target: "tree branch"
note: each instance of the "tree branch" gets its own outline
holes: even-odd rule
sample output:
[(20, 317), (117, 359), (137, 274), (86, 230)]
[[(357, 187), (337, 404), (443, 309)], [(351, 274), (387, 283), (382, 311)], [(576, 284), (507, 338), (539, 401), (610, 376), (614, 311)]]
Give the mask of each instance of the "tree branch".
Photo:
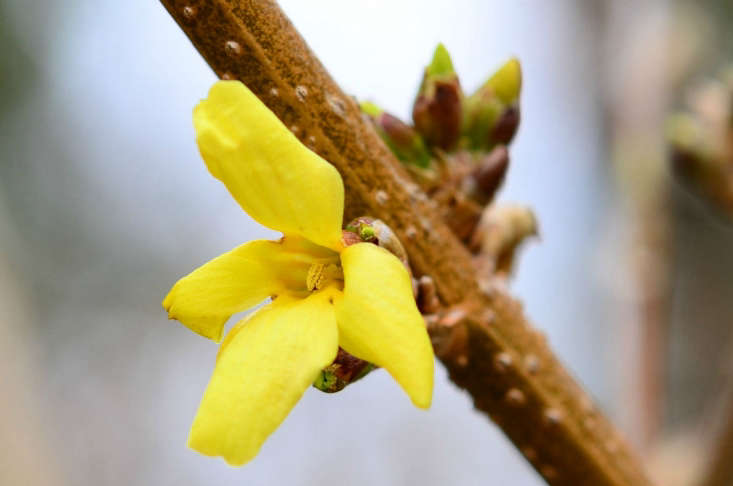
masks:
[(704, 459), (699, 477), (693, 484), (697, 486), (729, 486), (733, 481), (733, 380), (729, 376), (721, 394), (710, 413), (704, 414), (705, 420), (702, 427), (700, 437), (704, 452)]
[(360, 113), (358, 105), (338, 87), (273, 0), (162, 0), (162, 2), (220, 78), (242, 80), (303, 142), (338, 168), (346, 187), (346, 220), (366, 214), (382, 219), (397, 233), (408, 251), (414, 273), (433, 277), (442, 303), (449, 310), (432, 318), (429, 327), (438, 355), (449, 370), (452, 380), (470, 393), (477, 408), (489, 414), (551, 485), (643, 485), (650, 484), (636, 459), (614, 429), (551, 353), (542, 335), (529, 325), (518, 303), (497, 286), (478, 284), (469, 252), (437, 215), (435, 204), (424, 195)]

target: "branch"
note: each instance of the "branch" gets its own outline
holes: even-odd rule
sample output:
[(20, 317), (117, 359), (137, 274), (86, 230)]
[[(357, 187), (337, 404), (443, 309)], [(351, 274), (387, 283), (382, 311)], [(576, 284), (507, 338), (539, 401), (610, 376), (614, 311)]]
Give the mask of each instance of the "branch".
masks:
[(386, 222), (405, 244), (415, 274), (432, 276), (440, 299), (449, 311), (433, 318), (429, 327), (438, 355), (449, 370), (452, 380), (470, 393), (477, 408), (489, 414), (551, 485), (650, 485), (640, 465), (616, 431), (550, 352), (543, 336), (529, 325), (518, 302), (499, 289), (485, 283), (480, 289), (469, 252), (439, 217), (432, 201), (424, 195), (360, 113), (358, 105), (338, 87), (273, 0), (161, 0), (165, 6), (220, 78), (242, 80), (304, 143), (334, 165), (342, 175), (346, 189), (346, 219), (368, 214)]
[(728, 378), (720, 397), (711, 413), (705, 415), (707, 419), (703, 426), (700, 436), (705, 452), (703, 465), (698, 479), (693, 485), (698, 486), (727, 486), (733, 483), (733, 380)]

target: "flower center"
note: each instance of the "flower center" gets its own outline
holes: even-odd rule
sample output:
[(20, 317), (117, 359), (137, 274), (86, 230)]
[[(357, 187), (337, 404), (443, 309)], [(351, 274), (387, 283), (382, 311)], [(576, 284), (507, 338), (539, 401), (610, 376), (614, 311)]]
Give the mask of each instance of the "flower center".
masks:
[(321, 263), (317, 263), (310, 266), (306, 279), (306, 286), (309, 291), (319, 290), (326, 287), (330, 283), (336, 281), (343, 281), (344, 277), (341, 267), (332, 263), (325, 264)]

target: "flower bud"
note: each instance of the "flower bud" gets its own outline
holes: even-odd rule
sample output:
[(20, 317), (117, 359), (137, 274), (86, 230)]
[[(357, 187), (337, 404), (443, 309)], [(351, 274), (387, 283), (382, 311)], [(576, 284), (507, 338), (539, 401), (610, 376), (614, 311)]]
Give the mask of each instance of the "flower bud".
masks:
[(518, 101), (522, 82), (521, 67), (518, 59), (513, 58), (508, 61), (487, 80), (484, 86), (490, 88), (494, 94), (498, 97), (500, 101), (506, 105), (511, 105)]
[(503, 104), (495, 95), (492, 90), (484, 85), (464, 101), (464, 116), (462, 130), (464, 135), (468, 138), (470, 147), (476, 149), (486, 149), (490, 148), (493, 136), (494, 129), (505, 108)]
[(439, 44), (436, 48), (431, 63), (426, 67), (422, 82), (414, 104), (412, 114), (415, 127), (429, 145), (448, 150), (454, 147), (459, 140), (462, 117), (462, 100), (463, 96), (458, 78), (454, 70), (449, 54), (443, 45)]
[(405, 123), (398, 118), (384, 111), (375, 104), (365, 101), (361, 106), (362, 111), (370, 116), (375, 125), (376, 131), (399, 160), (408, 164), (413, 164), (421, 168), (427, 168), (430, 164), (430, 154), (422, 138), (415, 128)]
[(430, 164), (430, 155), (426, 146), (420, 134), (411, 126), (403, 122), (399, 119), (385, 112), (377, 120), (377, 124), (381, 129), (383, 137), (397, 158), (404, 162), (413, 164), (422, 168), (427, 168)]
[(477, 149), (488, 149), (498, 144), (508, 144), (513, 138), (520, 122), (519, 95), (521, 88), (521, 70), (519, 62), (513, 58), (506, 63), (495, 73), (473, 94), (464, 100), (464, 114), (462, 131), (468, 137), (471, 147)]

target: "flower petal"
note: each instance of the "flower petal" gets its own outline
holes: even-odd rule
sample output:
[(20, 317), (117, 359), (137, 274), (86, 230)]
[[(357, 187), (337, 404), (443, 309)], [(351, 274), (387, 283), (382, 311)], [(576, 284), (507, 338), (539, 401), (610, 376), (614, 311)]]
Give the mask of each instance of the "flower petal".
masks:
[(266, 439), (280, 424), (323, 368), (333, 362), (338, 349), (338, 335), (332, 302), (333, 291), (325, 290), (303, 299), (279, 297), (274, 302), (240, 323), (227, 336), (218, 357), (213, 375), (203, 397), (189, 435), (189, 447), (209, 456), (221, 456), (231, 465), (242, 465), (254, 457)]
[(382, 248), (368, 243), (361, 243), (347, 247), (340, 255), (345, 279), (343, 298), (336, 301), (336, 316), (339, 327), (339, 340), (341, 347), (355, 356), (384, 367), (403, 388), (417, 407), (429, 408), (432, 396), (434, 368), (433, 350), (426, 329), (424, 321), (415, 304), (409, 274), (399, 259)]
[(254, 219), (265, 226), (284, 233), (301, 235), (320, 245), (337, 250), (342, 249), (340, 244), (344, 199), (343, 182), (337, 170), (322, 158), (304, 146), (260, 100), (239, 81), (219, 81), (211, 88), (208, 99), (202, 101), (194, 110), (194, 123), (199, 149), (212, 175), (223, 182), (242, 208)]
[(310, 264), (338, 261), (338, 255), (329, 249), (317, 246), (298, 236), (290, 236), (277, 241), (258, 240), (247, 243), (212, 260), (177, 282), (161, 304), (168, 312), (170, 319), (176, 319), (194, 331), (217, 342), (221, 340), (223, 327), (232, 315), (252, 307), (271, 295), (289, 292), (305, 291), (306, 277)]

